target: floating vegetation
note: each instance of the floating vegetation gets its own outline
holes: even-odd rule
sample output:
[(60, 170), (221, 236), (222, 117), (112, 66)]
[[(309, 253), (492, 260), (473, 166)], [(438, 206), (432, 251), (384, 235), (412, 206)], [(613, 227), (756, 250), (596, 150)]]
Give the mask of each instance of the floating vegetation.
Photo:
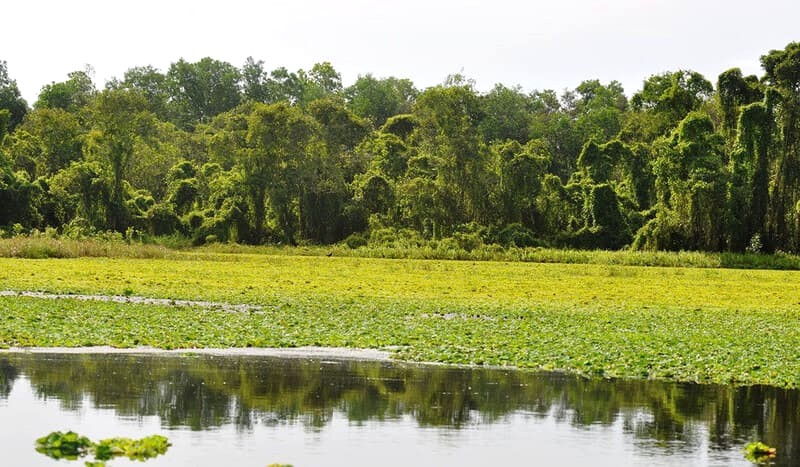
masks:
[(767, 445), (761, 442), (751, 442), (745, 446), (744, 451), (745, 458), (749, 461), (759, 465), (768, 465), (776, 458), (777, 454), (776, 448)]
[[(782, 271), (643, 267), (612, 265), (547, 264), (251, 255), (241, 254), (222, 260), (198, 259), (193, 261), (91, 258), (30, 261), (0, 258), (0, 290), (41, 291), (45, 296), (0, 296), (0, 347), (148, 346), (168, 349), (314, 346), (391, 349), (396, 357), (407, 360), (463, 364), (502, 365), (571, 372), (603, 378), (637, 378), (731, 384), (766, 384), (784, 387), (800, 386), (800, 318), (797, 293), (798, 272)], [(116, 295), (128, 288), (135, 293), (116, 302), (90, 301), (66, 298), (69, 294)]]
[(144, 461), (165, 454), (170, 444), (165, 436), (153, 435), (137, 440), (119, 437), (102, 440), (96, 443), (92, 442), (86, 437), (71, 431), (65, 433), (57, 431), (36, 440), (36, 451), (54, 459), (76, 460), (93, 454), (94, 461), (88, 461), (84, 464), (88, 467), (100, 467), (105, 466), (107, 461), (120, 457), (124, 457), (133, 460)]

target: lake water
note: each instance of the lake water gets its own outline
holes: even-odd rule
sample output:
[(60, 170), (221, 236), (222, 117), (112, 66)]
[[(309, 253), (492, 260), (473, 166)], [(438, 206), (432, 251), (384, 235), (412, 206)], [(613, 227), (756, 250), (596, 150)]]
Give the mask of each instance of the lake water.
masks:
[(34, 451), (34, 440), (52, 431), (74, 430), (94, 440), (116, 436), (141, 437), (157, 433), (169, 437), (172, 445), (166, 455), (144, 463), (116, 459), (108, 465), (187, 466), (263, 466), (283, 462), (296, 466), (503, 466), (556, 465), (630, 466), (752, 465), (743, 458), (742, 446), (756, 439), (778, 448), (777, 465), (800, 464), (800, 412), (798, 392), (766, 387), (731, 387), (639, 381), (589, 380), (572, 376), (491, 369), (467, 369), (400, 364), (289, 358), (196, 356), (13, 354), (0, 354), (0, 466), (83, 466), (82, 462), (54, 461)]

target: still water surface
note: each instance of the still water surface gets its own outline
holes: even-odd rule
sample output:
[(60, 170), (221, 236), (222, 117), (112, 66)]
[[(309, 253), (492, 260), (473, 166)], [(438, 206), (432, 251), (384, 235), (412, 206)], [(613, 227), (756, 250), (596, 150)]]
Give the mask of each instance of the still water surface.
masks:
[(31, 466), (83, 466), (80, 462), (53, 461), (33, 450), (34, 439), (55, 430), (74, 430), (94, 440), (116, 436), (141, 437), (156, 433), (166, 435), (173, 444), (166, 455), (143, 464), (117, 459), (108, 465), (185, 466), (263, 466), (278, 462), (304, 466), (474, 466), (571, 465), (628, 466), (750, 465), (740, 453), (745, 442), (758, 439), (778, 448), (777, 466), (800, 463), (800, 393), (768, 387), (730, 387), (639, 381), (589, 380), (571, 376), (490, 369), (466, 369), (386, 363), (254, 357), (114, 355), (2, 354), (0, 359), (0, 446), (4, 447), (0, 465)]

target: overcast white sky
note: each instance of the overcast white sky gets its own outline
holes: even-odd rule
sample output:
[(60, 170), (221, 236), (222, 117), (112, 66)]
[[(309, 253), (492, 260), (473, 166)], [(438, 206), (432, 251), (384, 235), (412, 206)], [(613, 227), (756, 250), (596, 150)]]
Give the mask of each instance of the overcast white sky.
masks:
[(476, 81), (478, 89), (487, 91), (496, 83), (522, 86), (525, 90), (573, 88), (584, 79), (619, 80), (629, 95), (639, 89), (645, 77), (668, 70), (691, 69), (703, 73), (713, 83), (720, 72), (737, 65), (747, 73), (760, 73), (758, 57), (800, 39), (800, 0), (529, 0), (455, 1), (409, 0), (208, 1), (160, 0), (25, 0), (4, 3), (0, 60), (7, 60), (10, 77), (16, 80), (25, 98), (32, 104), (43, 84), (66, 80), (66, 73), (93, 65), (97, 87), (133, 66), (152, 65), (164, 71), (181, 57), (193, 62), (207, 55), (240, 67), (248, 56), (265, 61), (266, 68), (309, 69), (315, 62), (330, 61), (348, 86), (361, 74), (410, 78), (421, 88), (442, 82), (448, 74), (460, 72)]

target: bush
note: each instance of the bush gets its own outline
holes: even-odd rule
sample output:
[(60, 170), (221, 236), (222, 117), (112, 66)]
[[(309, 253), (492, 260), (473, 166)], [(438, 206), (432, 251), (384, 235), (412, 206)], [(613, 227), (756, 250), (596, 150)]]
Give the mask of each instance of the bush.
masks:
[(197, 211), (193, 211), (188, 214), (184, 217), (185, 222), (188, 226), (188, 228), (192, 231), (198, 230), (203, 224), (205, 220), (205, 217), (202, 212)]
[(372, 231), (369, 238), (369, 244), (372, 246), (399, 247), (421, 247), (424, 243), (417, 232), (409, 229), (383, 228)]
[(363, 234), (355, 233), (350, 235), (345, 239), (345, 243), (349, 248), (353, 249), (357, 249), (357, 248), (366, 246), (368, 243), (367, 238)]
[(159, 204), (154, 206), (148, 211), (147, 216), (148, 228), (151, 234), (157, 236), (161, 236), (170, 235), (180, 231), (181, 220), (168, 204)]
[(483, 246), (483, 240), (478, 233), (465, 233), (457, 232), (453, 234), (453, 238), (460, 249), (470, 252)]
[(518, 223), (513, 223), (502, 229), (497, 235), (497, 242), (506, 247), (532, 247), (541, 246), (541, 242), (536, 239), (533, 232)]

